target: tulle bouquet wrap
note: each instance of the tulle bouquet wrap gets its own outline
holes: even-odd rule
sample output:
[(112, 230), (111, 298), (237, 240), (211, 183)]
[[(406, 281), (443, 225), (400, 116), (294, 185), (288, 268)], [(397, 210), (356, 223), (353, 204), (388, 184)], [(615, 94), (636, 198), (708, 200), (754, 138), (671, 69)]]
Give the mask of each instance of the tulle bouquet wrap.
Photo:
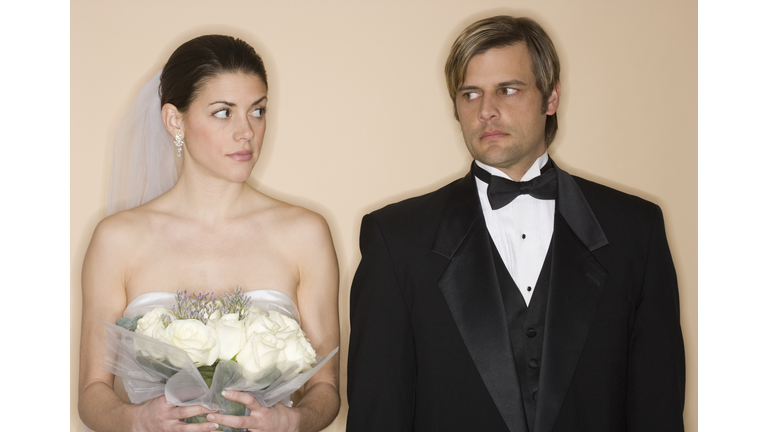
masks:
[[(123, 378), (125, 388), (132, 403), (139, 404), (164, 394), (169, 403), (178, 406), (200, 405), (229, 415), (249, 415), (249, 410), (244, 405), (228, 400), (221, 395), (223, 390), (236, 390), (250, 393), (264, 406), (269, 407), (280, 401), (291, 407), (290, 395), (304, 384), (337, 352), (338, 347), (328, 355), (318, 358), (296, 319), (283, 308), (262, 303), (252, 308), (249, 297), (243, 295), (238, 287), (237, 292), (214, 299), (213, 294), (187, 295), (186, 291), (176, 295), (177, 305), (170, 308), (159, 307), (133, 318), (121, 318), (114, 324), (106, 323), (108, 341), (105, 359), (108, 372)], [(184, 420), (188, 422), (205, 422), (205, 415)], [(219, 430), (237, 432), (246, 430), (220, 426)]]

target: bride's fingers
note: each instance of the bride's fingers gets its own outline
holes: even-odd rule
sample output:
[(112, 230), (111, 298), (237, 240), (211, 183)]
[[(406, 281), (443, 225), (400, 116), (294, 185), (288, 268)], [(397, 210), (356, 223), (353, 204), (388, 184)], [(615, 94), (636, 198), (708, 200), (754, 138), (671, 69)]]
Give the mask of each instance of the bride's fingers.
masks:
[(206, 417), (210, 424), (217, 424), (231, 427), (232, 428), (255, 430), (259, 429), (261, 427), (258, 419), (251, 416), (237, 416), (218, 414), (210, 414)]
[(247, 416), (238, 416), (219, 414), (208, 414), (207, 421), (236, 428), (246, 428), (254, 430), (260, 430), (267, 427), (271, 423), (269, 417), (271, 409), (261, 406), (256, 398), (245, 392), (231, 391), (225, 391), (221, 394), (229, 400), (241, 403), (250, 409), (251, 413)]
[(233, 391), (227, 390), (222, 392), (222, 395), (229, 400), (241, 403), (246, 406), (252, 411), (254, 411), (264, 407), (261, 406), (256, 398), (249, 394), (245, 392)]
[(232, 401), (241, 403), (250, 409), (250, 415), (246, 416), (236, 416), (217, 414), (209, 414), (206, 420), (222, 425), (238, 428), (246, 428), (250, 431), (254, 432), (261, 431), (272, 431), (297, 430), (300, 422), (300, 414), (297, 410), (286, 407), (279, 403), (272, 407), (264, 407), (259, 404), (258, 400), (249, 394), (244, 392), (232, 391), (226, 391), (222, 393), (224, 397)]
[(172, 409), (174, 418), (183, 419), (217, 412), (209, 409), (199, 405), (194, 405), (190, 406), (174, 407)]

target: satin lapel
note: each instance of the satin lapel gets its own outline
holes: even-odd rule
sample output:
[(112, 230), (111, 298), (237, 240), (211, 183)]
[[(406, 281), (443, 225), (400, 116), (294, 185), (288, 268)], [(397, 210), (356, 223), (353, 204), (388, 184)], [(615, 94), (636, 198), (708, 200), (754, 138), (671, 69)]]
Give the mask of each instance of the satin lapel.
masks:
[(514, 362), (500, 291), (493, 262), (490, 241), (482, 214), (474, 179), (470, 174), (458, 182), (448, 201), (432, 247), (433, 251), (451, 260), (438, 283), (464, 342), (490, 394), (510, 431), (515, 432), (527, 432), (527, 427), (519, 383)]
[(603, 289), (608, 278), (608, 273), (594, 257), (591, 251), (607, 245), (608, 241), (582, 193), (571, 176), (558, 168), (558, 197), (552, 244), (553, 249), (552, 266), (542, 358), (542, 367), (540, 376), (534, 432), (550, 432), (556, 420), (572, 379), (592, 322)]
[(558, 175), (558, 194), (557, 203), (558, 213), (563, 217), (567, 224), (573, 232), (590, 252), (609, 244), (605, 235), (581, 190), (571, 175), (559, 168), (552, 159), (552, 163)]

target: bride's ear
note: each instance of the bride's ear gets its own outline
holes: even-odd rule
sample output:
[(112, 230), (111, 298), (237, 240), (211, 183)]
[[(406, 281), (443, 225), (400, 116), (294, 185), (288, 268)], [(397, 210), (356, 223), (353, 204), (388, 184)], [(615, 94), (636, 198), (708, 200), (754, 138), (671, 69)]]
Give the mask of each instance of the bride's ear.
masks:
[(183, 137), (182, 124), (182, 115), (175, 106), (169, 103), (167, 103), (162, 107), (161, 112), (163, 122), (168, 132), (173, 136), (180, 132)]

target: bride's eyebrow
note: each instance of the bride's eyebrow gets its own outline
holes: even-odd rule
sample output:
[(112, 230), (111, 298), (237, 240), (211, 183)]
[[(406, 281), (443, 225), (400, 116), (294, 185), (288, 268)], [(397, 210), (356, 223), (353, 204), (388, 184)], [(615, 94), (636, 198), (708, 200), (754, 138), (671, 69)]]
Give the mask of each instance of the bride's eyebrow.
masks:
[[(223, 104), (232, 107), (236, 107), (237, 105), (236, 103), (225, 101), (214, 101), (209, 104), (209, 106), (217, 104)], [(267, 98), (268, 97), (264, 96), (259, 99), (251, 104), (251, 106), (253, 106), (257, 105), (263, 101), (267, 99)]]

